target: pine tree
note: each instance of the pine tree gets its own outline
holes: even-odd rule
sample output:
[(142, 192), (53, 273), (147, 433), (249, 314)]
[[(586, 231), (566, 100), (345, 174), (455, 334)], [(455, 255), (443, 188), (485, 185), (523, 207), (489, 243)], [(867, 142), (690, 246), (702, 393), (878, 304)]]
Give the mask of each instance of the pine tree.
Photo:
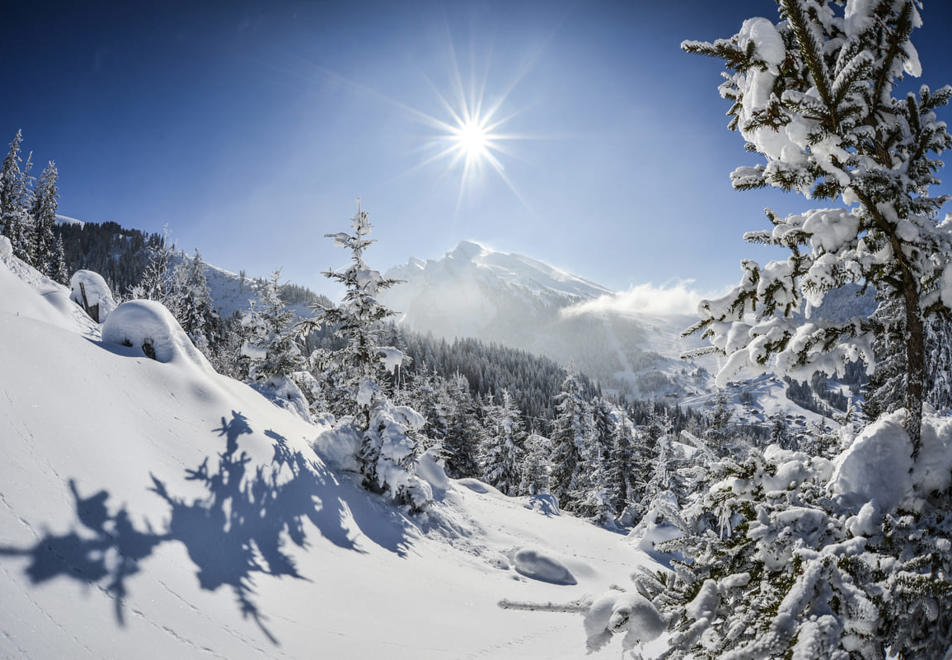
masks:
[(645, 468), (636, 464), (635, 437), (635, 429), (627, 415), (621, 414), (614, 431), (611, 448), (607, 463), (607, 480), (610, 505), (620, 519), (621, 524), (627, 525), (633, 522), (630, 515), (626, 517), (625, 513), (631, 503), (635, 501), (638, 495), (637, 489), (638, 473)]
[(259, 290), (259, 302), (253, 304), (240, 322), (246, 331), (241, 353), (249, 359), (248, 376), (251, 380), (263, 382), (287, 377), (305, 368), (306, 364), (296, 340), (299, 333), (296, 316), (286, 307), (279, 294), (280, 271), (275, 270), (263, 288)]
[(570, 374), (562, 384), (562, 391), (556, 398), (556, 412), (551, 439), (553, 447), (552, 470), (550, 481), (550, 490), (559, 500), (560, 508), (569, 511), (576, 511), (579, 500), (579, 473), (583, 468), (583, 452), (592, 440), (592, 421), (589, 407), (583, 397), (578, 379)]
[(906, 427), (913, 441), (913, 457), (919, 453), (922, 404), (926, 397), (924, 317), (935, 314), (947, 315), (952, 302), (952, 224), (936, 222), (944, 197), (928, 193), (941, 162), (933, 156), (952, 145), (952, 139), (935, 112), (952, 98), (952, 87), (933, 92), (926, 86), (902, 100), (891, 94), (903, 74), (920, 75), (920, 66), (908, 36), (922, 22), (913, 0), (851, 4), (847, 16), (833, 0), (779, 0), (781, 23), (762, 18), (747, 19), (737, 35), (710, 43), (685, 41), (684, 50), (722, 58), (728, 70), (720, 94), (732, 101), (730, 129), (739, 129), (749, 149), (765, 156), (766, 164), (739, 168), (732, 173), (733, 187), (745, 189), (773, 186), (819, 199), (840, 199), (841, 207), (812, 210), (783, 218), (768, 210), (772, 230), (747, 234), (749, 241), (787, 248), (792, 256), (765, 266), (744, 260), (741, 283), (724, 298), (701, 303), (702, 318), (689, 332), (700, 331), (727, 360), (717, 377), (720, 384), (762, 368), (804, 379), (816, 370), (842, 374), (847, 363), (861, 358), (871, 370), (876, 363), (871, 341), (887, 332), (890, 324), (881, 316), (834, 321), (798, 317), (804, 302), (818, 307), (827, 292), (850, 282), (875, 289), (882, 303), (897, 301), (895, 313), (904, 325)]
[(446, 471), (448, 475), (455, 478), (476, 477), (480, 475), (480, 469), (476, 458), (477, 448), (482, 444), (484, 433), (477, 417), (476, 404), (469, 392), (468, 382), (460, 374), (456, 374), (450, 383), (449, 392), (452, 407), (443, 444)]
[(550, 439), (531, 431), (524, 442), (525, 454), (522, 471), (522, 490), (530, 495), (549, 493), (549, 476), (551, 471), (550, 458), (552, 446)]
[(30, 248), (30, 262), (41, 272), (48, 276), (52, 276), (55, 270), (55, 242), (54, 231), (58, 201), (57, 177), (58, 173), (55, 165), (51, 160), (39, 177), (34, 190), (31, 214), (33, 222), (32, 239), (32, 244)]
[(32, 203), (29, 172), (31, 167), (31, 160), (28, 156), (26, 166), (21, 169), (22, 132), (18, 130), (0, 167), (0, 226), (2, 226), (2, 234), (10, 240), (16, 257), (29, 261), (31, 251), (30, 230), (30, 210)]
[(508, 391), (503, 389), (500, 404), (489, 403), (484, 410), (483, 416), (486, 427), (486, 436), (480, 452), (480, 464), (484, 481), (497, 488), (504, 494), (514, 496), (523, 494), (522, 489), (525, 433), (520, 418), (520, 412), (514, 405)]
[(408, 504), (415, 510), (423, 509), (432, 498), (432, 492), (428, 484), (415, 475), (415, 466), (421, 452), (419, 433), (425, 423), (423, 417), (409, 407), (393, 405), (378, 383), (385, 371), (393, 371), (404, 359), (403, 354), (392, 346), (381, 346), (378, 341), (382, 322), (393, 313), (377, 300), (378, 292), (397, 283), (368, 267), (363, 256), (365, 249), (374, 242), (368, 238), (371, 226), (367, 213), (361, 210), (358, 200), (358, 212), (351, 220), (354, 233), (327, 234), (337, 245), (351, 250), (351, 265), (343, 271), (327, 271), (323, 275), (345, 286), (344, 298), (339, 306), (321, 304), (315, 305), (316, 317), (303, 324), (302, 330), (323, 326), (340, 334), (345, 345), (332, 353), (334, 387), (339, 389), (349, 415), (339, 422), (348, 426), (361, 437), (356, 457), (364, 487), (375, 492), (387, 493), (395, 501)]
[(397, 280), (383, 277), (379, 272), (368, 267), (363, 256), (365, 250), (376, 241), (367, 238), (372, 228), (367, 213), (361, 210), (358, 201), (358, 212), (351, 220), (354, 233), (326, 234), (339, 246), (351, 250), (351, 265), (343, 271), (328, 271), (322, 274), (346, 287), (344, 297), (339, 306), (319, 304), (313, 309), (317, 316), (308, 323), (309, 327), (322, 326), (332, 329), (344, 338), (346, 345), (333, 353), (336, 366), (336, 386), (346, 393), (347, 412), (359, 420), (365, 429), (369, 426), (371, 402), (358, 393), (365, 382), (379, 389), (378, 383), (384, 371), (384, 358), (393, 347), (381, 346), (378, 341), (382, 322), (394, 313), (376, 300), (378, 293), (396, 284)]
[(172, 280), (171, 291), (169, 296), (171, 305), (167, 305), (197, 348), (210, 357), (219, 338), (221, 326), (221, 319), (213, 305), (205, 273), (205, 265), (197, 248), (192, 259), (186, 258), (174, 270)]
[(60, 283), (66, 285), (69, 281), (69, 275), (65, 258), (65, 251), (62, 236), (58, 234), (54, 246), (50, 277)]
[(167, 226), (162, 236), (155, 235), (157, 239), (148, 246), (148, 259), (140, 279), (132, 288), (130, 292), (131, 298), (152, 300), (161, 302), (171, 310), (169, 299), (171, 288), (170, 264), (175, 251), (169, 241), (169, 234)]

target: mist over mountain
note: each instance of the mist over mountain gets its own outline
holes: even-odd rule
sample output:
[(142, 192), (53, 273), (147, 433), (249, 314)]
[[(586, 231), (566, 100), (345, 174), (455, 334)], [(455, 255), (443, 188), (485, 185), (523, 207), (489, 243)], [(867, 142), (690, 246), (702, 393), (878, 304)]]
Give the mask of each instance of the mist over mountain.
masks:
[(624, 295), (526, 256), (496, 251), (476, 242), (465, 241), (438, 260), (411, 259), (405, 264), (388, 270), (386, 275), (404, 281), (381, 295), (382, 301), (396, 311), (401, 324), (415, 331), (432, 333), (443, 338), (470, 337), (497, 342), (543, 355), (597, 378), (603, 386), (637, 398), (682, 394), (695, 394), (709, 390), (705, 364), (680, 360), (681, 353), (695, 344), (680, 337), (680, 332), (692, 322), (692, 316), (681, 311), (658, 312), (661, 306), (642, 305), (646, 313), (638, 313), (636, 306), (614, 304)]

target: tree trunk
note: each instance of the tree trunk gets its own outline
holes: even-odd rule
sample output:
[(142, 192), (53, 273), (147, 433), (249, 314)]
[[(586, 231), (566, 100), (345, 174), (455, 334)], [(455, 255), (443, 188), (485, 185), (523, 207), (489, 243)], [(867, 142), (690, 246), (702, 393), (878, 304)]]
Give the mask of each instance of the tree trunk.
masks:
[(906, 373), (907, 377), (905, 405), (908, 415), (906, 426), (913, 447), (912, 460), (917, 460), (921, 444), (921, 430), (925, 382), (925, 354), (923, 321), (918, 292), (914, 282), (910, 276), (903, 289), (906, 317)]

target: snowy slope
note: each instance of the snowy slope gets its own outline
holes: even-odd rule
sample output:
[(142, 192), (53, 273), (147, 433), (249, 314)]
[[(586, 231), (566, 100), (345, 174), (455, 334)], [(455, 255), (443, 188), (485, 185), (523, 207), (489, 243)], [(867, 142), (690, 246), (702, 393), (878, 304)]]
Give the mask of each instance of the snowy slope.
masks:
[[(214, 265), (205, 262), (205, 272), (210, 294), (215, 308), (224, 319), (239, 311), (243, 312), (249, 309), (251, 301), (259, 302), (259, 293), (263, 290), (263, 284), (261, 280), (245, 277)], [(314, 314), (306, 304), (292, 303), (287, 306), (297, 315), (302, 318), (310, 317)], [(177, 253), (172, 261), (172, 267), (180, 263), (183, 257), (182, 253)]]
[[(577, 658), (583, 654), (584, 636), (580, 616), (501, 610), (498, 600), (564, 602), (599, 594), (613, 583), (622, 583), (644, 558), (618, 536), (568, 516), (545, 516), (475, 481), (451, 482), (427, 515), (410, 518), (353, 485), (349, 476), (333, 472), (312, 449), (314, 440), (328, 432), (275, 407), (249, 388), (184, 359), (161, 363), (146, 358), (138, 348), (103, 344), (98, 327), (69, 301), (67, 291), (16, 261), (0, 262), (0, 365), (0, 619), (0, 657), (26, 658), (311, 657), (342, 658)], [(568, 568), (577, 584), (557, 584), (527, 577), (513, 568), (517, 549), (534, 548)]]

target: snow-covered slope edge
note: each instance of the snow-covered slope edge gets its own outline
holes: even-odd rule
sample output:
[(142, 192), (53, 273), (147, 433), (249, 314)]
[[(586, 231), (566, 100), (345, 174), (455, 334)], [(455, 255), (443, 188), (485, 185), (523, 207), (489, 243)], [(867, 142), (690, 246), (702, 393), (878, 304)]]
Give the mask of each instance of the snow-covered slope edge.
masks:
[[(161, 364), (142, 356), (140, 348), (103, 345), (96, 325), (78, 315), (65, 290), (16, 262), (0, 265), (0, 319), (0, 442), (0, 656), (38, 658), (81, 657), (392, 657), (396, 658), (499, 657), (577, 658), (585, 642), (580, 619), (498, 609), (498, 600), (569, 601), (601, 593), (609, 584), (622, 582), (643, 558), (613, 534), (567, 516), (543, 516), (477, 482), (446, 483), (441, 499), (426, 515), (411, 519), (330, 470), (312, 450), (311, 442), (324, 431), (276, 407), (245, 386), (179, 360)], [(528, 556), (553, 558), (572, 575), (575, 585), (532, 579), (533, 568), (518, 559)]]

